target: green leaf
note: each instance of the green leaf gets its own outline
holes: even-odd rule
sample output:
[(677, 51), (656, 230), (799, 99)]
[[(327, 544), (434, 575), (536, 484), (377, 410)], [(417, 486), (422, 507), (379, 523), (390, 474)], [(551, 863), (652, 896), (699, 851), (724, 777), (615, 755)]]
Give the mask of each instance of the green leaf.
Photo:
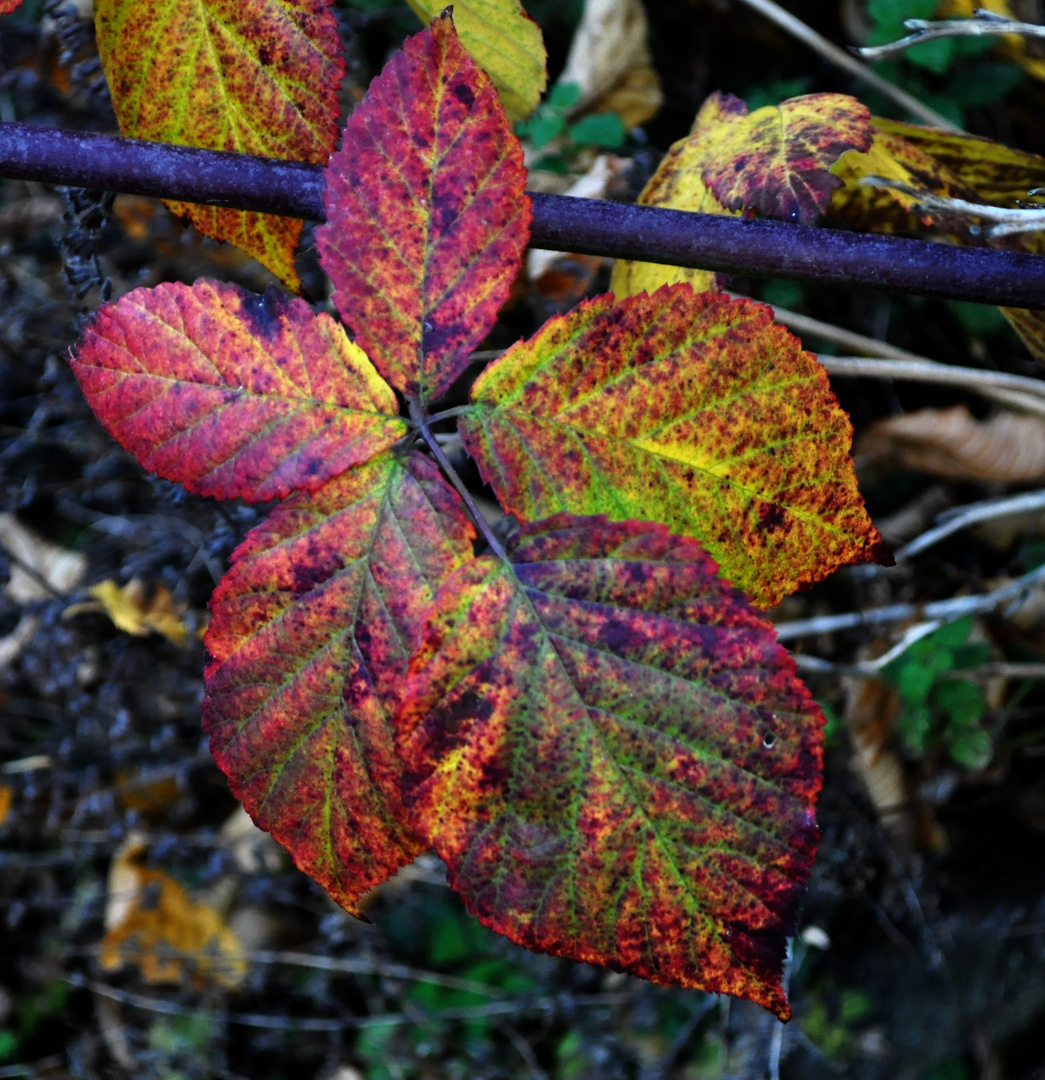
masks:
[(989, 765), (993, 755), (993, 749), (991, 739), (988, 733), (979, 727), (965, 727), (949, 733), (948, 748), (953, 760), (962, 767), (972, 770), (982, 769)]
[(981, 719), (987, 710), (988, 704), (981, 688), (975, 683), (963, 679), (951, 678), (938, 683), (933, 694), (934, 703), (949, 717), (952, 725), (956, 727), (967, 727)]
[(624, 145), (627, 138), (627, 132), (623, 120), (615, 113), (593, 113), (584, 117), (570, 127), (570, 135), (578, 146), (594, 146), (609, 149), (617, 149)]
[(439, 591), (411, 668), (404, 703), (396, 722), (397, 744), (406, 767), (404, 795), (413, 823), (447, 863), (450, 882), (481, 921), (523, 945), (589, 962), (608, 964), (657, 982), (749, 996), (785, 1018), (789, 1010), (779, 981), (786, 940), (817, 841), (812, 809), (819, 784), (822, 716), (765, 622), (723, 581), (698, 545), (651, 524), (559, 516), (521, 530), (508, 544), (510, 563), (487, 555), (460, 569)]

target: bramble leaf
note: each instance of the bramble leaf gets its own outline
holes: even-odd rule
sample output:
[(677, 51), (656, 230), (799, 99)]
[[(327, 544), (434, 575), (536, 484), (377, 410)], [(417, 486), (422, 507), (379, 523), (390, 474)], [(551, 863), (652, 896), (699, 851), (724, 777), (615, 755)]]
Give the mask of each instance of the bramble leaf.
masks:
[(341, 150), (330, 157), (325, 198), (328, 224), (316, 231), (321, 263), (337, 288), (332, 300), (379, 371), (398, 389), (413, 397), (437, 399), (466, 367), (471, 350), (492, 327), (522, 260), (531, 215), (521, 151), (489, 80), (460, 45), (450, 16), (443, 16), (406, 42), (376, 79), (347, 122)]
[(401, 765), (394, 752), (390, 720), (398, 706), (409, 659), (436, 587), (471, 557), (472, 530), (456, 496), (429, 460), (415, 453), (403, 458), (391, 451), (332, 480), (313, 494), (294, 494), (248, 535), (210, 602), (213, 614), (205, 640), (213, 661), (206, 674), (204, 721), (214, 756), (249, 813), (290, 851), (297, 865), (324, 886), (337, 902), (356, 914), (358, 897), (412, 859), (425, 846), (407, 825), (400, 798)]
[(741, 595), (716, 576), (714, 562), (693, 542), (652, 524), (559, 516), (522, 530), (509, 547), (510, 565), (486, 555), (461, 568), (440, 590), (410, 669), (406, 698), (397, 720), (397, 743), (406, 766), (405, 799), (415, 825), (447, 863), (450, 882), (481, 921), (527, 947), (619, 968), (661, 983), (743, 995), (786, 1017), (790, 1011), (779, 982), (786, 939), (815, 850), (814, 801), (820, 785), (822, 713), (795, 674), (794, 663)]
[(287, 495), (294, 488), (314, 489), (333, 476), (384, 451), (407, 431), (392, 391), (337, 322), (300, 301), (271, 290), (259, 297), (234, 285), (199, 279), (191, 287), (177, 282), (138, 289), (99, 309), (84, 331), (71, 365), (91, 406), (111, 434), (149, 470), (201, 494), (259, 501)]
[[(328, 0), (170, 0), (95, 0), (94, 8), (99, 51), (122, 134), (128, 137), (322, 164), (335, 146), (339, 113), (338, 90), (345, 68), (337, 25)], [(209, 237), (232, 242), (259, 260), (291, 289), (300, 287), (293, 258), (303, 224), (297, 219), (169, 201), (169, 208)]]
[[(510, 120), (522, 120), (534, 110), (547, 83), (547, 55), (540, 27), (527, 16), (519, 0), (453, 0), (453, 17), (462, 44), (480, 67), (488, 73), (499, 93), (501, 102)], [(410, 6), (426, 24), (431, 23), (447, 6), (443, 0), (407, 0)]]
[(748, 115), (744, 102), (719, 92), (711, 96), (699, 113), (688, 142), (703, 179), (717, 200), (730, 210), (754, 210), (766, 217), (814, 224), (830, 204), (831, 193), (842, 182), (830, 173), (830, 167), (846, 150), (867, 150), (873, 143), (869, 110), (854, 98), (843, 94), (823, 93), (791, 98), (776, 106), (765, 106)]
[(22, 0), (0, 0), (0, 16), (12, 12), (21, 4)]
[(839, 565), (878, 558), (882, 544), (864, 509), (849, 454), (852, 427), (830, 390), (825, 371), (783, 327), (774, 325), (769, 307), (675, 285), (614, 304), (612, 296), (600, 296), (549, 322), (530, 340), (518, 343), (483, 372), (472, 390), (473, 410), (460, 419), (461, 436), (506, 510), (530, 521), (562, 511), (658, 521), (675, 532), (699, 538), (726, 577), (766, 607), (805, 583), (819, 580)]

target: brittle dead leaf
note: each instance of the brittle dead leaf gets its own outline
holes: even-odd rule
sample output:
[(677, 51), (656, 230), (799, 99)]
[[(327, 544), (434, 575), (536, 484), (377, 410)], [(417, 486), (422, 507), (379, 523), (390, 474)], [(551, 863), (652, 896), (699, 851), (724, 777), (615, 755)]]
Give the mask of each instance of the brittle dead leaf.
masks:
[(98, 960), (103, 970), (115, 971), (128, 962), (138, 967), (145, 982), (158, 985), (180, 985), (187, 980), (198, 989), (208, 984), (234, 989), (241, 984), (248, 971), (241, 944), (234, 932), (214, 908), (193, 901), (182, 886), (164, 872), (143, 865), (147, 845), (140, 834), (131, 833), (115, 854), (109, 873), (105, 931)]
[(0, 544), (12, 557), (10, 578), (5, 590), (7, 597), (16, 602), (22, 604), (70, 592), (78, 586), (86, 570), (87, 561), (84, 555), (52, 543), (21, 523), (12, 513), (0, 513)]
[(1003, 483), (1023, 483), (1045, 479), (1045, 421), (1035, 416), (1003, 412), (983, 421), (975, 420), (963, 404), (947, 409), (927, 409), (885, 419), (875, 424), (856, 441), (855, 454), (869, 456), (880, 463), (916, 470), (951, 479)]
[(582, 18), (575, 33), (565, 68), (559, 80), (560, 84), (575, 84), (582, 89), (576, 112), (614, 112), (620, 115), (626, 127), (631, 128), (642, 124), (658, 112), (664, 100), (659, 78), (652, 64), (652, 57), (647, 41), (647, 16), (641, 0), (587, 0)]
[(183, 647), (189, 634), (184, 619), (184, 611), (180, 611), (167, 588), (161, 584), (149, 591), (142, 579), (134, 578), (125, 586), (121, 587), (111, 580), (106, 580), (91, 587), (88, 591), (96, 600), (73, 604), (65, 610), (63, 617), (68, 618), (88, 612), (104, 612), (118, 629), (135, 636), (146, 636), (155, 630), (179, 646)]

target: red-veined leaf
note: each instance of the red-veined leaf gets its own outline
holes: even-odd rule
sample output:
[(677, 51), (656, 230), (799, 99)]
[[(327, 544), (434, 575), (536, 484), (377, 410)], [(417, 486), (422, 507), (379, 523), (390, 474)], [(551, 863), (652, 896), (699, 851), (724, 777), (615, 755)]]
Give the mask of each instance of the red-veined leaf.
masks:
[(820, 782), (822, 716), (767, 624), (720, 577), (699, 545), (652, 524), (559, 516), (523, 530), (509, 549), (511, 564), (484, 555), (451, 576), (439, 592), (410, 670), (406, 699), (397, 721), (397, 743), (406, 766), (405, 799), (413, 821), (448, 864), (450, 882), (481, 921), (527, 947), (611, 966), (660, 982), (749, 997), (786, 1018), (789, 1009), (779, 982), (786, 938), (816, 847), (814, 805)]
[(409, 659), (436, 587), (471, 556), (472, 530), (455, 495), (428, 460), (415, 453), (403, 459), (391, 452), (340, 475), (312, 494), (295, 493), (249, 534), (211, 600), (213, 616), (205, 640), (214, 661), (207, 672), (204, 720), (215, 758), (249, 813), (291, 852), (297, 865), (323, 885), (339, 904), (356, 913), (358, 897), (414, 857), (424, 845), (407, 825), (400, 798), (401, 765), (394, 752), (390, 719), (398, 706)]
[(770, 605), (802, 584), (822, 578), (839, 565), (879, 557), (881, 542), (865, 511), (848, 453), (852, 427), (830, 390), (825, 371), (784, 328), (773, 324), (770, 307), (711, 293), (694, 294), (684, 283), (614, 303), (612, 296), (600, 296), (547, 323), (531, 340), (520, 342), (483, 372), (473, 388), (474, 409), (460, 420), (462, 437), (507, 511), (531, 521), (560, 511), (659, 521), (675, 532), (699, 538), (727, 577), (762, 605)]
[(520, 264), (531, 220), (522, 155), (491, 82), (460, 45), (451, 18), (445, 14), (408, 41), (383, 70), (348, 120), (341, 150), (330, 158), (325, 199), (328, 224), (316, 231), (322, 265), (337, 288), (332, 300), (377, 368), (396, 388), (413, 397), (438, 398), (466, 366), (470, 352), (492, 327)]
[(385, 450), (407, 431), (392, 391), (337, 322), (300, 301), (271, 290), (261, 297), (233, 285), (200, 279), (190, 286), (174, 282), (136, 290), (99, 310), (84, 331), (71, 364), (90, 405), (113, 436), (149, 470), (201, 494), (259, 500), (282, 497), (295, 488), (314, 489), (334, 475)]
[[(94, 5), (99, 51), (122, 133), (128, 137), (322, 164), (336, 145), (340, 82), (344, 72), (342, 45), (328, 0), (99, 0)], [(302, 224), (296, 219), (180, 202), (167, 202), (177, 215), (188, 218), (205, 235), (237, 244), (262, 263), (292, 289), (299, 285), (293, 259)]]

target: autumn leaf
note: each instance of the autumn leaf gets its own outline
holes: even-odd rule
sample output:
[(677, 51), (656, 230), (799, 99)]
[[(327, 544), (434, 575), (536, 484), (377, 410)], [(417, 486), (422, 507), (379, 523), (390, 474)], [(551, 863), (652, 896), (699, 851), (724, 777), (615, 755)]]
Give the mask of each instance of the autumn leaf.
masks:
[(407, 431), (393, 393), (335, 320), (273, 290), (259, 297), (233, 285), (199, 279), (191, 287), (177, 282), (134, 291), (100, 309), (84, 331), (71, 365), (91, 406), (113, 436), (148, 469), (204, 495), (264, 500), (285, 495), (295, 488), (314, 489), (333, 476), (384, 451)]
[(701, 150), (701, 176), (715, 197), (726, 209), (756, 211), (765, 217), (814, 224), (829, 206), (832, 191), (842, 183), (829, 169), (848, 149), (867, 150), (872, 142), (869, 110), (854, 98), (843, 94), (821, 93), (788, 99), (777, 106), (765, 106), (748, 115), (746, 105), (729, 95), (717, 94), (700, 110), (691, 139)]
[[(154, 0), (94, 0), (98, 48), (123, 136), (324, 165), (335, 145), (339, 113), (338, 90), (345, 69), (340, 40), (329, 0)], [(292, 289), (300, 287), (293, 259), (303, 223), (297, 219), (170, 201), (166, 205), (209, 237), (234, 243), (252, 255)]]
[(460, 420), (461, 436), (506, 510), (530, 521), (562, 511), (656, 521), (681, 534), (698, 537), (727, 578), (768, 606), (806, 582), (817, 581), (839, 565), (881, 557), (881, 542), (864, 509), (850, 459), (851, 427), (829, 388), (825, 371), (784, 328), (774, 325), (770, 307), (676, 285), (614, 304), (612, 296), (598, 297), (549, 322), (531, 339), (517, 344), (483, 372), (472, 390), (473, 409)]
[(149, 591), (141, 579), (135, 578), (122, 587), (111, 580), (100, 582), (87, 590), (94, 600), (73, 605), (63, 611), (63, 619), (87, 612), (105, 612), (118, 629), (135, 636), (145, 636), (154, 631), (160, 633), (179, 646), (184, 646), (188, 633), (184, 620), (177, 610), (169, 590), (161, 584)]
[(243, 947), (234, 931), (213, 907), (194, 901), (180, 884), (163, 871), (144, 865), (146, 846), (140, 835), (132, 833), (117, 852), (109, 871), (105, 936), (100, 947), (98, 962), (103, 971), (115, 971), (128, 962), (138, 967), (146, 983), (179, 986), (190, 980), (198, 990), (212, 983), (230, 990), (239, 987), (248, 972)]
[[(522, 120), (534, 110), (547, 83), (547, 55), (540, 27), (527, 16), (519, 0), (454, 0), (452, 11), (462, 45), (492, 80), (499, 93), (502, 104), (510, 120)], [(431, 23), (448, 7), (443, 0), (407, 0), (410, 6), (427, 25)]]
[(412, 819), (447, 863), (449, 881), (484, 924), (531, 948), (618, 968), (656, 982), (747, 996), (786, 1018), (790, 1012), (780, 982), (786, 935), (792, 930), (795, 904), (812, 862), (817, 835), (813, 814), (819, 779), (822, 716), (766, 624), (716, 575), (714, 564), (696, 543), (644, 522), (616, 524), (562, 515), (522, 530), (509, 546), (510, 564), (486, 555), (455, 573), (439, 592), (410, 670), (407, 697), (396, 725)]
[[(743, 100), (717, 91), (703, 105), (688, 137), (674, 144), (641, 194), (638, 203), (696, 212), (736, 216), (752, 210), (777, 219), (815, 223), (831, 203), (832, 191), (844, 182), (833, 174), (832, 165), (845, 153), (871, 146), (870, 113), (855, 99), (841, 94), (818, 94), (789, 99), (778, 106), (767, 106), (749, 115)], [(619, 260), (614, 267), (610, 288), (619, 298), (654, 291), (662, 285), (689, 282), (698, 292), (716, 288), (717, 276), (714, 272)]]
[(529, 233), (530, 210), (521, 151), (489, 80), (464, 51), (448, 14), (406, 42), (374, 82), (347, 122), (341, 150), (330, 159), (325, 197), (328, 224), (316, 231), (321, 263), (336, 287), (333, 302), (379, 371), (398, 389), (414, 398), (437, 399), (465, 368), (471, 351), (492, 327), (520, 265)]
[(22, 0), (0, 0), (0, 15), (11, 13), (21, 4)]
[(400, 799), (400, 764), (393, 751), (390, 717), (397, 708), (408, 661), (436, 587), (471, 557), (472, 528), (463, 516), (458, 499), (429, 460), (415, 453), (403, 459), (391, 452), (336, 477), (312, 495), (296, 494), (276, 508), (265, 523), (255, 528), (233, 556), (233, 565), (211, 598), (212, 618), (204, 641), (214, 661), (206, 672), (204, 722), (215, 758), (251, 816), (289, 850), (298, 866), (322, 884), (337, 902), (358, 915), (357, 898), (419, 853), (424, 846), (406, 825)]

